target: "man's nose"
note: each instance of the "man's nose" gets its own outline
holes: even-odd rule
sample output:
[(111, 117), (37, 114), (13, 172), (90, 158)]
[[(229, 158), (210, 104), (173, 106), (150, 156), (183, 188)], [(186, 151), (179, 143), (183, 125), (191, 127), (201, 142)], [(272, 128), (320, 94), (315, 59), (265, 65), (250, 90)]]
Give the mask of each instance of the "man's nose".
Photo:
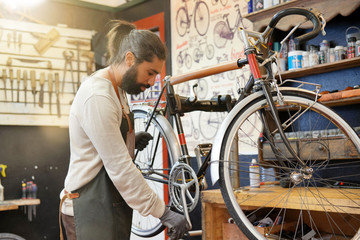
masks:
[(156, 76), (153, 77), (148, 80), (148, 84), (151, 86), (153, 86), (155, 84)]

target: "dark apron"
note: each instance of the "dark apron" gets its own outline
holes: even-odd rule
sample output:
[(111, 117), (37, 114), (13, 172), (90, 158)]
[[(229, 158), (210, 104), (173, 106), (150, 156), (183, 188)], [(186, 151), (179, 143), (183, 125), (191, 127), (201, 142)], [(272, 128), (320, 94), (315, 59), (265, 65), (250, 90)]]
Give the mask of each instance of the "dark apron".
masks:
[[(76, 240), (117, 240), (130, 239), (132, 220), (132, 210), (123, 199), (109, 177), (103, 166), (102, 168), (95, 178), (87, 184), (76, 191), (73, 192), (79, 192), (79, 198), (73, 199), (74, 214), (76, 234)], [(123, 117), (120, 129), (125, 142), (127, 132), (129, 128), (127, 120)], [(130, 113), (129, 116), (132, 126), (134, 121), (133, 113)]]

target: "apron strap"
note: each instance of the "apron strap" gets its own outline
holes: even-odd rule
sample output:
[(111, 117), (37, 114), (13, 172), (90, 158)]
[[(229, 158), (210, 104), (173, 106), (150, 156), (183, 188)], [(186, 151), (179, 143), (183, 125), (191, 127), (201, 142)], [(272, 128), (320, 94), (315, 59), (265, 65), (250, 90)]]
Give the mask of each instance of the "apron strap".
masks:
[(63, 235), (61, 221), (61, 214), (62, 214), (61, 210), (63, 203), (67, 198), (70, 199), (74, 199), (79, 197), (79, 193), (68, 193), (65, 189), (64, 192), (65, 194), (62, 198), (60, 202), (59, 209), (59, 220), (60, 236), (60, 240), (64, 240)]
[(116, 84), (114, 79), (113, 70), (111, 66), (110, 65), (110, 69), (108, 71), (110, 78), (111, 81), (114, 89), (121, 105), (122, 109), (122, 113), (125, 118), (126, 116), (126, 118), (128, 122), (129, 130), (130, 134), (133, 130), (131, 122), (127, 114), (125, 113), (123, 105), (121, 101), (117, 85)]

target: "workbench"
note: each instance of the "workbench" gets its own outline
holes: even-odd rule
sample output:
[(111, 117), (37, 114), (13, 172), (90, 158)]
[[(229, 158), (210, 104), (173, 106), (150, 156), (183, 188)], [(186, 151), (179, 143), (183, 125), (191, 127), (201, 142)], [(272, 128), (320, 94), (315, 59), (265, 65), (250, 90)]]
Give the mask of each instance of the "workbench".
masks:
[[(211, 190), (203, 191), (201, 196), (202, 202), (202, 219), (203, 239), (210, 240), (228, 240), (233, 239), (248, 240), (246, 238), (236, 224), (229, 223), (230, 216), (223, 200), (220, 190), (216, 189), (217, 190)], [(337, 213), (341, 207), (341, 211), (351, 212), (356, 219), (360, 218), (360, 199), (359, 197), (349, 200), (339, 189), (329, 188), (323, 188), (321, 194), (326, 198), (328, 202), (322, 202), (326, 205), (319, 205), (318, 201), (314, 198), (307, 196), (307, 209), (312, 212), (312, 217), (317, 222), (325, 217), (323, 210), (325, 207), (327, 214)], [(246, 191), (238, 192), (236, 197), (241, 203), (241, 208), (250, 210), (260, 206), (264, 206), (272, 208), (276, 208), (277, 201), (268, 201), (276, 196), (280, 196), (283, 192), (289, 190), (278, 185), (272, 185), (260, 194), (257, 195), (257, 191), (261, 191), (261, 188), (253, 188)], [(296, 223), (299, 210), (303, 208), (302, 197), (298, 194), (304, 194), (299, 191), (293, 191), (288, 196), (287, 211), (288, 213), (292, 212), (295, 219), (287, 218), (290, 223), (293, 219)], [(360, 189), (350, 189), (355, 196), (360, 196)], [(346, 231), (348, 227), (347, 224), (342, 224), (342, 230)], [(258, 232), (264, 232), (264, 228), (258, 228)], [(326, 227), (319, 224), (319, 229)], [(344, 191), (348, 191), (348, 189), (344, 189)], [(256, 199), (252, 196), (256, 195)]]
[(10, 200), (0, 201), (0, 211), (15, 210), (19, 209), (20, 206), (26, 206), (35, 205), (39, 205), (40, 203), (40, 199), (12, 199), (14, 200)]

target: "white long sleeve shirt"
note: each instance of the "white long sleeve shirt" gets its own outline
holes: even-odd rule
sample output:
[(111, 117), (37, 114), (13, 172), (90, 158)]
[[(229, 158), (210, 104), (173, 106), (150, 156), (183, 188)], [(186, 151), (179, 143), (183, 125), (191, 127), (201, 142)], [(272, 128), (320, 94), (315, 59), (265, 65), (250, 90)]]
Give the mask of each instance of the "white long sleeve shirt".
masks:
[[(65, 181), (65, 189), (69, 192), (74, 191), (85, 185), (93, 179), (99, 172), (103, 166), (120, 194), (130, 207), (138, 211), (144, 216), (151, 215), (158, 218), (162, 216), (165, 210), (165, 204), (152, 190), (148, 185), (140, 172), (133, 163), (126, 146), (120, 130), (122, 118), (122, 108), (114, 90), (111, 81), (104, 78), (96, 77), (88, 77), (81, 85), (71, 106), (69, 120), (70, 152), (71, 152), (69, 169)], [(62, 212), (73, 217), (73, 211), (72, 200), (66, 199), (62, 207)], [(119, 87), (120, 98), (127, 114), (129, 110), (126, 98)], [(61, 198), (65, 192), (61, 191)]]

